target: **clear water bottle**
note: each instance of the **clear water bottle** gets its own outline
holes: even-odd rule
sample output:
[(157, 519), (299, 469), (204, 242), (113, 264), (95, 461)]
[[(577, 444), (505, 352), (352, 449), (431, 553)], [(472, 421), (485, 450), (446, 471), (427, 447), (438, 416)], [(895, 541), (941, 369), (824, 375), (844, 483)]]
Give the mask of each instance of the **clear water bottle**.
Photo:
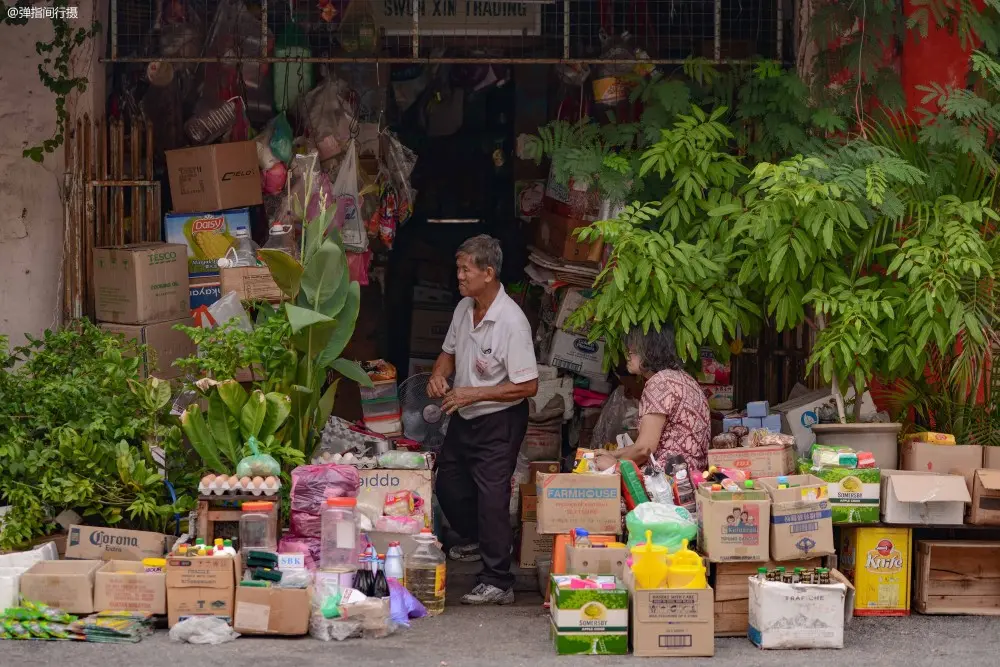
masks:
[(400, 543), (397, 541), (390, 542), (385, 555), (384, 571), (386, 577), (402, 581), (404, 577), (403, 554)]
[(291, 225), (284, 225), (277, 222), (270, 227), (268, 242), (264, 244), (263, 248), (277, 250), (284, 252), (297, 259), (299, 258), (299, 249), (292, 232), (293, 229)]
[(254, 243), (246, 226), (237, 226), (233, 232), (234, 244), (227, 250), (226, 255), (218, 260), (218, 266), (222, 268), (253, 267), (258, 266), (257, 255), (258, 246)]
[(413, 537), (418, 546), (404, 558), (404, 585), (426, 608), (430, 615), (437, 615), (444, 612), (446, 587), (446, 558), (444, 552), (438, 547), (435, 535), (429, 529), (425, 529), (418, 535)]

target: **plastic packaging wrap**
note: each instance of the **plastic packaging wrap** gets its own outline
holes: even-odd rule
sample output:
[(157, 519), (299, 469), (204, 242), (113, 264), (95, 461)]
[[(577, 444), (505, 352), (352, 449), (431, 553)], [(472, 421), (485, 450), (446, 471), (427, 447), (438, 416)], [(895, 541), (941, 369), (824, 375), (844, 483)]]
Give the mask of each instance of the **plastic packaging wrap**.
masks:
[(406, 517), (411, 515), (414, 510), (414, 500), (413, 495), (410, 491), (404, 490), (386, 493), (383, 509), (383, 515), (390, 517)]
[(399, 582), (389, 578), (388, 583), (390, 591), (390, 610), (392, 621), (400, 626), (409, 627), (409, 619), (420, 618), (427, 616), (427, 611), (423, 604), (416, 598)]
[(628, 545), (630, 549), (645, 541), (646, 531), (651, 531), (654, 544), (664, 546), (672, 553), (682, 548), (682, 540), (693, 541), (697, 533), (697, 523), (687, 510), (681, 507), (650, 502), (639, 505), (625, 516), (629, 537)]
[(279, 552), (284, 553), (303, 553), (305, 566), (310, 572), (315, 571), (318, 567), (320, 562), (321, 542), (320, 538), (300, 537), (289, 534), (282, 536), (279, 542)]
[(269, 139), (269, 147), (274, 156), (283, 163), (287, 163), (292, 159), (293, 153), (293, 130), (287, 118), (286, 114), (282, 112), (274, 119)]
[(339, 79), (326, 79), (302, 98), (302, 103), (309, 136), (316, 142), (320, 160), (324, 162), (339, 155), (346, 149), (351, 137), (351, 126), (354, 119), (349, 101), (350, 89), (347, 83)]
[(173, 626), (169, 632), (169, 636), (172, 641), (184, 642), (194, 644), (203, 644), (216, 645), (226, 643), (234, 640), (241, 635), (234, 631), (223, 618), (215, 616), (190, 616)]
[(409, 452), (394, 450), (382, 454), (378, 456), (378, 464), (380, 468), (396, 469), (424, 470), (429, 468), (427, 457), (425, 453), (417, 452)]
[(279, 588), (302, 589), (308, 588), (311, 585), (313, 580), (312, 573), (307, 569), (295, 569), (289, 570), (282, 570), (282, 576), (281, 581), (276, 584)]
[(277, 478), (280, 474), (280, 464), (271, 456), (267, 454), (260, 454), (258, 447), (258, 442), (255, 437), (251, 436), (248, 440), (247, 444), (252, 453), (240, 460), (235, 473), (237, 477), (267, 477), (272, 476)]
[(412, 535), (419, 534), (421, 530), (426, 526), (423, 517), (405, 516), (407, 517), (387, 516), (383, 516), (378, 518), (375, 525), (375, 530), (379, 532), (388, 532)]
[(346, 149), (346, 157), (340, 165), (333, 186), (333, 192), (337, 205), (333, 223), (341, 231), (344, 247), (347, 250), (359, 253), (364, 252), (368, 246), (368, 238), (364, 222), (361, 216), (361, 205), (359, 191), (359, 179), (357, 161), (357, 148), (356, 141), (351, 139)]
[(360, 484), (357, 470), (352, 466), (332, 464), (301, 465), (292, 471), (291, 506), (291, 516), (290, 520), (292, 534), (299, 537), (321, 538), (320, 516), (326, 505), (326, 499), (332, 497), (356, 497)]
[(617, 435), (626, 432), (636, 424), (638, 419), (639, 405), (638, 401), (627, 397), (623, 386), (619, 386), (612, 392), (604, 406), (593, 432), (592, 447), (600, 447), (605, 443), (614, 442)]

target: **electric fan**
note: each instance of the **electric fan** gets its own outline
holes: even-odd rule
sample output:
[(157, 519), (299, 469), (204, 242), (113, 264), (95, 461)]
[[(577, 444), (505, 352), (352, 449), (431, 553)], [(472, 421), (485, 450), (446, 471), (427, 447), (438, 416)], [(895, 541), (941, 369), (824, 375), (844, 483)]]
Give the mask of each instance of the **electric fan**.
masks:
[(426, 393), (431, 373), (419, 373), (408, 378), (397, 388), (401, 408), (404, 437), (421, 443), (425, 451), (438, 452), (443, 444), (449, 418), (441, 408), (441, 399), (431, 399)]

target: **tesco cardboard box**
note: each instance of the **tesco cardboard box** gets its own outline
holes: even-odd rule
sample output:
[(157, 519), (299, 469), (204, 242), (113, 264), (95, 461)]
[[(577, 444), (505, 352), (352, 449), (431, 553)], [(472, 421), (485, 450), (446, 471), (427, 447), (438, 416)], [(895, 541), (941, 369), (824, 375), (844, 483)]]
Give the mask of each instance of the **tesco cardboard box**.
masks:
[(146, 572), (142, 563), (137, 561), (108, 561), (95, 573), (94, 600), (95, 611), (144, 611), (162, 615), (166, 613), (166, 575), (162, 572)]
[(256, 148), (256, 143), (252, 141), (241, 141), (165, 151), (173, 212), (211, 211), (258, 205), (263, 202)]
[(853, 616), (854, 604), (854, 588), (839, 570), (831, 569), (831, 584), (793, 584), (763, 581), (754, 576), (749, 578), (749, 639), (762, 649), (788, 649), (843, 648), (844, 628)]
[(114, 560), (127, 560), (140, 561), (146, 558), (161, 558), (172, 545), (173, 537), (158, 533), (102, 527), (72, 525), (69, 530), (65, 557), (69, 559)]
[(976, 470), (982, 468), (984, 458), (983, 447), (979, 445), (943, 445), (927, 442), (905, 441), (902, 447), (901, 469), (910, 471), (963, 475), (970, 493), (973, 485), (973, 477)]
[(748, 473), (752, 479), (781, 476), (793, 473), (795, 469), (796, 450), (794, 444), (757, 447), (743, 447), (732, 449), (709, 449), (708, 454), (708, 464), (723, 468), (737, 468)]
[(182, 318), (190, 315), (190, 299), (186, 248), (180, 245), (167, 243), (146, 243), (114, 247), (95, 248), (93, 252), (93, 279), (95, 295), (95, 313), (97, 321), (121, 324), (143, 324)]
[(754, 489), (736, 492), (720, 491), (714, 492), (706, 486), (700, 486), (696, 493), (699, 526), (698, 545), (711, 562), (756, 562), (769, 560), (770, 548), (770, 535), (771, 499), (766, 490), (759, 486)]
[(241, 634), (252, 635), (267, 635), (298, 636), (305, 635), (309, 629), (311, 591), (307, 589), (298, 589), (271, 587), (265, 588), (238, 586), (235, 595), (235, 606), (233, 629)]
[(184, 318), (143, 325), (129, 325), (100, 322), (100, 327), (109, 332), (123, 335), (125, 339), (135, 341), (137, 344), (147, 346), (139, 370), (142, 379), (151, 375), (161, 379), (172, 379), (182, 375), (183, 371), (172, 364), (175, 360), (195, 355), (198, 348), (187, 334), (174, 328), (175, 325), (194, 326), (194, 320), (191, 316)]
[(621, 479), (619, 474), (582, 474), (566, 473), (552, 474), (536, 473), (537, 521), (539, 534), (565, 534), (576, 528), (583, 528), (595, 534), (606, 534), (617, 535), (621, 533)]
[(709, 657), (714, 656), (714, 607), (713, 588), (707, 587), (702, 589), (662, 589), (630, 590), (631, 623), (630, 627), (633, 655), (640, 657), (688, 657), (692, 656)]
[(790, 560), (803, 559), (835, 554), (835, 546), (833, 535), (833, 512), (828, 493), (827, 482), (811, 474), (786, 476), (790, 488), (779, 489), (777, 477), (760, 479), (760, 483), (767, 491), (771, 497), (770, 553), (773, 560)]
[(963, 476), (920, 472), (882, 470), (882, 513), (884, 522), (894, 524), (923, 525), (960, 525), (964, 524), (965, 504), (972, 501)]
[(410, 491), (423, 500), (423, 511), (429, 522), (432, 518), (433, 470), (379, 469), (359, 470), (360, 488), (358, 495), (358, 504), (368, 504), (382, 509), (387, 494), (405, 490)]
[(190, 616), (205, 615), (219, 616), (232, 623), (235, 593), (238, 577), (238, 566), (235, 558), (201, 557), (186, 557), (172, 556), (167, 559), (166, 574), (168, 626), (172, 627), (181, 620)]
[(20, 577), (20, 592), (22, 599), (43, 603), (63, 610), (71, 614), (89, 614), (95, 611), (94, 600), (95, 573), (104, 564), (100, 560), (62, 561), (50, 560), (36, 563)]

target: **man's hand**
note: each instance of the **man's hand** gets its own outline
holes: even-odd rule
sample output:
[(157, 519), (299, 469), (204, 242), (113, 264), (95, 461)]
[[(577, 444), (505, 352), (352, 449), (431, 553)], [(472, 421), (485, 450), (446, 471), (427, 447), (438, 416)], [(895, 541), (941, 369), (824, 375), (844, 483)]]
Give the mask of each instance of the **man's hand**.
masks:
[(437, 399), (444, 398), (449, 391), (450, 387), (445, 377), (438, 375), (433, 375), (428, 382), (427, 393), (430, 398)]
[(442, 403), (442, 408), (446, 413), (450, 415), (462, 408), (480, 401), (477, 389), (470, 387), (460, 387), (452, 390), (446, 394)]

